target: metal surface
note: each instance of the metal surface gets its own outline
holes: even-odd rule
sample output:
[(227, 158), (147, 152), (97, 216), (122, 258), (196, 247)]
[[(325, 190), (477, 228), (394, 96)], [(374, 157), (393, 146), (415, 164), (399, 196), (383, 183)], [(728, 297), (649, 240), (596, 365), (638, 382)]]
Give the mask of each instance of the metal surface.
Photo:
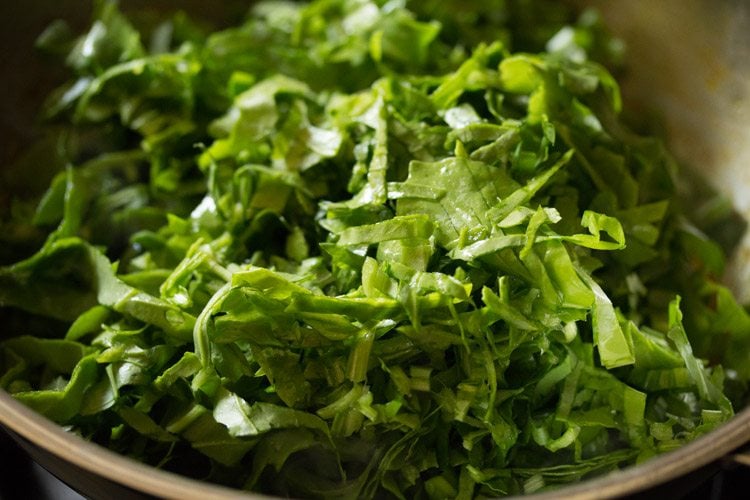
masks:
[[(739, 0), (581, 0), (577, 2), (595, 6), (603, 13), (608, 25), (628, 43), (627, 74), (622, 84), (626, 106), (647, 113), (653, 111), (663, 120), (671, 151), (689, 168), (696, 170), (704, 179), (729, 198), (738, 212), (750, 221), (750, 2)], [(750, 303), (750, 231), (744, 239), (727, 272), (725, 279), (743, 303)]]
[[(614, 30), (627, 40), (629, 48), (629, 75), (624, 84), (625, 101), (631, 109), (657, 110), (663, 117), (671, 148), (683, 162), (694, 168), (730, 198), (738, 211), (750, 219), (750, 34), (750, 3), (739, 1), (659, 0), (591, 0), (583, 2), (599, 7)], [(266, 498), (191, 480), (142, 465), (78, 438), (13, 400), (8, 394), (0, 390), (0, 423), (12, 432), (34, 459), (90, 498), (133, 497), (151, 496), (190, 499)], [(71, 8), (80, 9), (80, 1), (40, 1), (27, 3), (2, 2), (0, 9), (0, 68), (6, 77), (5, 89), (0, 98), (0, 137), (5, 137), (0, 159), (6, 161), (18, 153), (18, 144), (34, 140), (32, 114), (47, 87), (44, 63), (30, 55), (28, 46), (44, 23)], [(718, 430), (678, 450), (616, 473), (532, 498), (567, 497), (585, 499), (612, 497), (635, 493), (678, 478), (731, 454), (742, 464), (748, 455), (734, 451), (750, 440), (750, 409), (746, 409)], [(734, 260), (728, 280), (741, 297), (750, 299), (750, 239), (746, 239)], [(3, 175), (0, 196), (14, 185)]]
[[(93, 444), (67, 432), (14, 400), (0, 390), (0, 418), (2, 424), (22, 439), (21, 443), (41, 465), (90, 498), (141, 498), (145, 495), (191, 500), (216, 499), (267, 499), (272, 497), (241, 492), (189, 479), (146, 466)], [(596, 499), (616, 497), (635, 493), (669, 481), (696, 470), (722, 457), (750, 439), (750, 409), (746, 409), (721, 428), (671, 453), (657, 457), (645, 463), (592, 480), (546, 493), (525, 497), (534, 500), (558, 498), (562, 496), (574, 499)]]

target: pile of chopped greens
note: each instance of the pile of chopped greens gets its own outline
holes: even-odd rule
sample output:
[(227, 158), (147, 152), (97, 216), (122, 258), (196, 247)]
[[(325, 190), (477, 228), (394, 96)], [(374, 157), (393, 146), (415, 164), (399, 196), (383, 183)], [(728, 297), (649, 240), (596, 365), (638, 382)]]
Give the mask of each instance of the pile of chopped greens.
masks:
[[(0, 386), (15, 398), (83, 437), (152, 465), (205, 480), (272, 494), (328, 498), (474, 498), (533, 492), (605, 473), (673, 449), (719, 426), (744, 404), (750, 369), (750, 317), (719, 282), (725, 255), (686, 214), (677, 195), (682, 175), (658, 139), (634, 133), (623, 123), (618, 85), (608, 69), (622, 64), (622, 48), (590, 10), (579, 15), (558, 1), (494, 0), (260, 2), (240, 25), (215, 31), (179, 12), (165, 20), (126, 18), (113, 1), (97, 1), (90, 30), (78, 38), (60, 21), (41, 35), (39, 48), (64, 56), (74, 78), (50, 97), (46, 110), (62, 168), (31, 213), (28, 200), (18, 200), (1, 225), (4, 267), (0, 268), (0, 299), (7, 328), (0, 343)], [(18, 253), (38, 244), (33, 256)]]

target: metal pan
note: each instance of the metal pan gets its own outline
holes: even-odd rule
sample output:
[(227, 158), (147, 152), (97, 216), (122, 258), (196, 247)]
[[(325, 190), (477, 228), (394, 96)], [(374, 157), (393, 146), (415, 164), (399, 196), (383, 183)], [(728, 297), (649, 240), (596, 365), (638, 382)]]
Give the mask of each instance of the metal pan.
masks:
[[(592, 4), (601, 9), (610, 26), (629, 44), (628, 75), (623, 87), (626, 103), (634, 110), (657, 110), (664, 119), (665, 130), (672, 150), (684, 163), (698, 170), (714, 187), (726, 194), (740, 214), (750, 219), (750, 23), (750, 4), (741, 0), (662, 0), (655, 2), (648, 0), (590, 0), (577, 3)], [(192, 480), (140, 464), (73, 435), (23, 406), (0, 389), (0, 425), (6, 428), (37, 462), (89, 498), (129, 498), (162, 497), (190, 499), (267, 498)], [(35, 140), (33, 119), (42, 97), (55, 82), (48, 67), (30, 52), (35, 35), (51, 20), (63, 16), (75, 22), (88, 11), (76, 0), (40, 0), (33, 2), (0, 3), (0, 61), (5, 87), (0, 98), (0, 136), (3, 142), (0, 164), (5, 164), (18, 155), (22, 146)], [(719, 458), (730, 456), (738, 447), (750, 442), (750, 408), (741, 411), (726, 425), (682, 448), (631, 468), (531, 498), (565, 497), (586, 499), (623, 496), (659, 486), (674, 495), (675, 478), (683, 485), (711, 473)], [(750, 303), (750, 238), (746, 237), (733, 259), (727, 279), (740, 298)], [(208, 8), (204, 1), (185, 2), (159, 2), (163, 5), (193, 9), (220, 22), (222, 16), (242, 2), (222, 2), (222, 9)], [(20, 187), (3, 175), (0, 196)], [(148, 3), (132, 0), (127, 7), (137, 7)]]

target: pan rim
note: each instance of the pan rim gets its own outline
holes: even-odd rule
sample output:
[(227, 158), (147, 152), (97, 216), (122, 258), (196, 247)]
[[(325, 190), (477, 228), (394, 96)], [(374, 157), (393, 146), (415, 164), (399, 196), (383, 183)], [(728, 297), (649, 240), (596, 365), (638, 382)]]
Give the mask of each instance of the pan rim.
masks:
[[(150, 466), (112, 451), (72, 433), (17, 401), (7, 392), (0, 389), (0, 424), (48, 453), (88, 472), (139, 492), (160, 497), (191, 499), (269, 499), (278, 498), (247, 491), (243, 491), (186, 477)], [(523, 499), (542, 500), (562, 497), (579, 500), (590, 500), (616, 497), (634, 493), (663, 484), (711, 463), (750, 441), (750, 406), (740, 411), (730, 420), (716, 429), (677, 449), (652, 458), (643, 462), (599, 477), (536, 494), (524, 495)]]

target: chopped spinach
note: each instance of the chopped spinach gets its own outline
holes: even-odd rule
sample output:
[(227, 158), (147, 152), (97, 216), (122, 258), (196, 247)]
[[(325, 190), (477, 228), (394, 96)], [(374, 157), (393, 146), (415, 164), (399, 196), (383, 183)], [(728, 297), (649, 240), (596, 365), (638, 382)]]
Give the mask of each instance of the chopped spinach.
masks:
[(206, 480), (273, 494), (325, 498), (470, 498), (526, 493), (599, 475), (675, 448), (727, 421), (744, 401), (750, 370), (750, 317), (718, 281), (724, 267), (724, 252), (687, 218), (676, 185), (681, 172), (658, 138), (636, 135), (622, 122), (619, 87), (609, 69), (622, 60), (621, 48), (591, 11), (577, 15), (558, 1), (528, 0), (259, 2), (238, 26), (212, 32), (180, 12), (149, 31), (140, 29), (109, 0), (97, 1), (90, 31), (77, 38), (57, 22), (39, 40), (65, 54), (73, 78), (48, 100), (46, 119), (63, 126), (57, 140), (66, 168), (57, 174), (36, 208), (32, 229), (19, 218), (2, 221), (5, 234), (47, 234), (39, 251), (0, 269), (0, 304), (17, 317), (0, 342), (0, 387), (34, 409), (88, 439), (150, 464)]

